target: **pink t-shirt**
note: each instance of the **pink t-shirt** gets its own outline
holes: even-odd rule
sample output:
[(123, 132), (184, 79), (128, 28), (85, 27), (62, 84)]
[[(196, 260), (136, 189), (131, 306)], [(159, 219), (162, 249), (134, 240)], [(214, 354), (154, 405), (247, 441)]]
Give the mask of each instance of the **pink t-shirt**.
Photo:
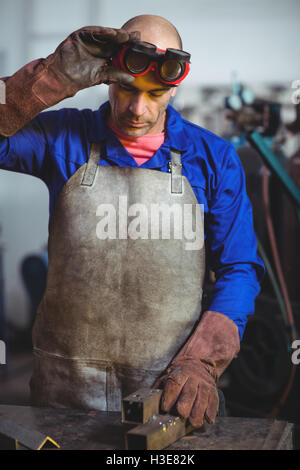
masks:
[(124, 133), (113, 124), (109, 120), (108, 125), (112, 131), (128, 152), (132, 155), (139, 166), (140, 166), (152, 157), (164, 141), (165, 137), (165, 133), (144, 135), (145, 136), (135, 137), (129, 136)]

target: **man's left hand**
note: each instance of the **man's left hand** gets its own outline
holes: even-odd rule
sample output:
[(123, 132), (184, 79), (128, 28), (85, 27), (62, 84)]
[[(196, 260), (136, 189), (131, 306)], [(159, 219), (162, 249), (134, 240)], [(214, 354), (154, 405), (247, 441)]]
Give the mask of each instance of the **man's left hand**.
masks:
[(218, 312), (206, 311), (203, 315), (197, 327), (185, 344), (173, 360), (163, 376), (158, 378), (153, 387), (163, 389), (161, 404), (162, 411), (170, 412), (174, 406), (181, 417), (188, 418), (192, 426), (201, 427), (204, 423), (204, 419), (211, 424), (215, 421), (219, 405), (219, 400), (217, 388), (217, 380), (240, 350), (239, 334), (237, 326), (229, 317)]
[(162, 411), (169, 412), (175, 405), (177, 413), (184, 418), (188, 418), (191, 425), (196, 428), (201, 427), (205, 420), (210, 424), (214, 423), (218, 411), (219, 403), (219, 399), (215, 379), (209, 371), (209, 367), (199, 361), (190, 359), (182, 359), (173, 363), (167, 370), (167, 374), (156, 382), (155, 387), (158, 388), (164, 384), (164, 389), (161, 402), (161, 407)]

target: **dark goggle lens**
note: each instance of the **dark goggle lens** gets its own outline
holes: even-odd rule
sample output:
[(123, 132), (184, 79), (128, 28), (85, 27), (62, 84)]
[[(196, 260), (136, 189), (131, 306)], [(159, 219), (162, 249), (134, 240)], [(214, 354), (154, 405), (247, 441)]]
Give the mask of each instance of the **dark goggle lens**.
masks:
[(149, 59), (145, 54), (139, 53), (133, 51), (129, 51), (126, 55), (124, 59), (124, 62), (126, 67), (129, 72), (136, 74), (141, 73), (146, 70), (149, 64)]
[(172, 59), (168, 59), (170, 60), (166, 60), (161, 64), (160, 69), (160, 74), (163, 80), (168, 81), (174, 81), (178, 79), (182, 74), (183, 70), (181, 63), (176, 60)]

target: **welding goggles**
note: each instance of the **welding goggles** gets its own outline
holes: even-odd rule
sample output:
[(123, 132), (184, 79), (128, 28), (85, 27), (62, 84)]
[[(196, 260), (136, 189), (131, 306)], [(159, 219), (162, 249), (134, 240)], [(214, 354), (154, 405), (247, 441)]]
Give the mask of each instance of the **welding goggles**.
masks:
[(112, 59), (112, 65), (119, 68), (135, 77), (143, 75), (150, 71), (154, 71), (159, 81), (170, 86), (175, 86), (181, 82), (188, 74), (190, 65), (190, 54), (181, 50), (169, 48), (165, 50), (159, 49), (153, 44), (142, 41), (132, 41), (125, 44), (116, 54)]

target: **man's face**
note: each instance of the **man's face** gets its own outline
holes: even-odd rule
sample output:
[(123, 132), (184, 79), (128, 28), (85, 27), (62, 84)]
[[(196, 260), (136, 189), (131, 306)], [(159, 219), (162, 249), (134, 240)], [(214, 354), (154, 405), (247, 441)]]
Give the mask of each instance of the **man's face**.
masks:
[(122, 131), (129, 136), (138, 137), (147, 134), (155, 134), (163, 132), (165, 121), (165, 111), (171, 97), (175, 96), (176, 88), (166, 86), (159, 81), (153, 72), (148, 72), (147, 74), (135, 78), (134, 82), (129, 86), (116, 83), (109, 86), (109, 97), (111, 110), (110, 114), (110, 118), (115, 125)]

